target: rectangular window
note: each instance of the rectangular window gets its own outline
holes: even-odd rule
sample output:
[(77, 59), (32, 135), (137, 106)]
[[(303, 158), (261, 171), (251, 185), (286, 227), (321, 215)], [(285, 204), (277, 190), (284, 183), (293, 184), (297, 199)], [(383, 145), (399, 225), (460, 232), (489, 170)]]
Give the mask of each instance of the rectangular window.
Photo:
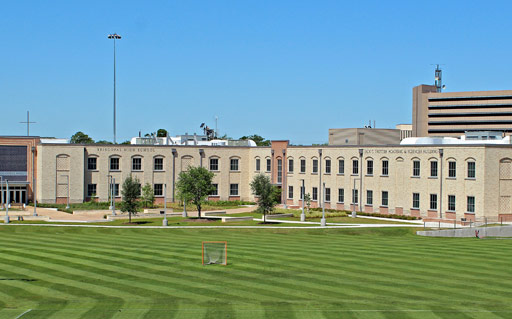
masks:
[(96, 189), (97, 191), (97, 185), (95, 184), (88, 184), (87, 192), (87, 196), (90, 197), (96, 196), (97, 194)]
[(373, 160), (367, 160), (367, 175), (373, 175)]
[(339, 188), (338, 191), (338, 202), (340, 203), (344, 203), (344, 190), (343, 188)]
[(260, 171), (260, 163), (261, 165), (260, 160), (258, 157), (256, 160), (256, 171)]
[(331, 200), (331, 189), (329, 188), (325, 188), (325, 200), (326, 202), (330, 202)]
[(387, 160), (383, 160), (382, 163), (382, 175), (384, 176), (388, 176), (389, 174), (389, 161)]
[(467, 212), (470, 213), (474, 213), (475, 211), (475, 197), (473, 196), (467, 196)]
[(365, 204), (369, 205), (373, 205), (373, 191), (371, 190), (367, 190), (367, 203)]
[(289, 159), (288, 162), (288, 173), (293, 173), (294, 169), (294, 161), (293, 159)]
[(154, 161), (154, 170), (157, 171), (162, 171), (163, 169), (163, 158), (155, 158)]
[(456, 162), (454, 161), (449, 161), (448, 164), (449, 164), (448, 171), (448, 177), (451, 178), (455, 178), (456, 176)]
[(110, 170), (119, 170), (120, 167), (119, 162), (119, 158), (113, 157), (111, 158), (110, 159)]
[[(114, 184), (114, 197), (119, 197), (119, 184), (115, 183), (117, 184)], [(110, 184), (110, 189), (109, 187), (110, 193), (108, 194), (111, 194), (112, 188), (112, 184)]]
[(388, 191), (382, 191), (382, 206), (386, 206), (387, 208), (388, 204)]
[(318, 161), (317, 159), (313, 159), (313, 165), (312, 172), (314, 173), (318, 173)]
[(134, 157), (136, 158), (132, 158), (132, 171), (141, 171), (142, 169), (142, 158), (138, 157)]
[(210, 158), (210, 171), (219, 171), (219, 159), (217, 158)]
[(413, 201), (412, 208), (415, 209), (419, 209), (420, 203), (420, 194), (418, 193), (413, 193)]
[(413, 161), (413, 176), (415, 177), (419, 177), (420, 175), (420, 161)]
[(339, 167), (338, 173), (340, 174), (344, 174), (344, 160), (339, 160), (339, 165), (338, 169)]
[(352, 194), (352, 202), (353, 204), (357, 204), (359, 202), (358, 199), (358, 191), (357, 189), (353, 189)]
[(474, 162), (468, 162), (467, 171), (467, 177), (470, 178), (475, 178), (476, 176), (476, 163)]
[(96, 170), (97, 168), (97, 158), (93, 157), (89, 157), (91, 158), (88, 158), (88, 170)]
[(213, 188), (214, 188), (210, 194), (210, 196), (218, 196), (218, 184), (212, 184)]
[(318, 191), (317, 187), (313, 187), (312, 190), (312, 200), (316, 201), (317, 199), (318, 201)]
[(293, 199), (293, 186), (288, 186), (288, 197), (289, 199)]
[(266, 159), (266, 171), (269, 172), (271, 171), (271, 159)]
[(277, 162), (277, 183), (281, 184), (282, 182), (282, 174), (283, 176), (282, 167), (282, 159), (278, 159)]
[(437, 210), (438, 204), (438, 198), (437, 194), (430, 194), (430, 204), (429, 209), (432, 210)]
[(353, 170), (352, 174), (354, 175), (358, 175), (359, 174), (358, 161), (359, 160), (354, 160), (352, 161), (353, 165)]
[(304, 199), (304, 189), (301, 185), (300, 189), (301, 195), (300, 193), (300, 198), (301, 200)]
[(326, 159), (325, 162), (325, 172), (326, 174), (330, 174), (331, 172), (331, 161), (330, 159)]
[(163, 196), (163, 184), (154, 184), (154, 195), (157, 196)]
[(238, 196), (239, 194), (239, 185), (237, 184), (230, 184), (230, 196)]
[(238, 171), (239, 169), (239, 159), (231, 159), (230, 162), (230, 170), (233, 171)]
[(300, 162), (300, 171), (301, 173), (305, 173), (306, 171), (306, 161), (305, 159), (301, 159)]
[(448, 195), (448, 210), (451, 211), (455, 211), (456, 209), (456, 205), (455, 201), (456, 199), (455, 195)]
[(438, 162), (436, 161), (431, 161), (430, 164), (430, 177), (437, 177), (438, 175)]

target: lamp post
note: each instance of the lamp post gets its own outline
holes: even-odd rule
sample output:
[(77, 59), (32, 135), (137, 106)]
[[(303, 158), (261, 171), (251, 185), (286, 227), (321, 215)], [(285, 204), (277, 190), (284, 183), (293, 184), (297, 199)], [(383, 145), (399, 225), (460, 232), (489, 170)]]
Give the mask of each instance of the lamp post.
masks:
[(8, 213), (10, 201), (9, 187), (8, 180), (5, 181), (6, 185), (6, 194), (7, 200), (6, 209), (6, 213), (4, 221), (7, 225), (10, 222)]
[[(357, 217), (356, 208), (357, 201), (354, 200), (356, 188), (356, 181), (361, 179), (357, 178), (354, 178), (353, 183), (352, 196), (352, 200), (353, 208), (351, 217), (353, 218)], [(360, 196), (360, 194), (358, 194), (358, 199)]]
[(305, 200), (305, 181), (306, 180), (302, 179), (301, 198), (302, 196), (302, 211), (300, 219), (302, 223), (303, 222), (305, 221), (305, 214), (304, 210)]
[(325, 181), (322, 185), (322, 213), (321, 226), (324, 227), (326, 226), (325, 211)]
[(113, 198), (113, 192), (112, 179), (112, 175), (107, 175), (108, 185), (108, 198), (110, 201), (109, 209), (111, 210), (113, 206), (112, 202)]
[(115, 145), (116, 143), (116, 43), (116, 38), (117, 40), (121, 39), (121, 36), (115, 33), (114, 34), (110, 34), (108, 35), (108, 39), (113, 39), (114, 41), (114, 87), (113, 108), (113, 127), (114, 139), (113, 141)]
[(36, 186), (35, 167), (35, 155), (36, 149), (33, 145), (32, 150), (32, 179), (33, 199), (34, 207), (33, 216), (37, 216), (37, 210), (36, 212), (37, 207), (36, 190)]
[(115, 209), (116, 211), (115, 204), (115, 186), (115, 179), (116, 178), (112, 177), (112, 182), (113, 180), (112, 187), (112, 216), (116, 216), (116, 214)]
[(164, 186), (164, 215), (163, 226), (168, 226), (168, 222), (166, 214), (167, 206), (167, 187), (165, 183)]

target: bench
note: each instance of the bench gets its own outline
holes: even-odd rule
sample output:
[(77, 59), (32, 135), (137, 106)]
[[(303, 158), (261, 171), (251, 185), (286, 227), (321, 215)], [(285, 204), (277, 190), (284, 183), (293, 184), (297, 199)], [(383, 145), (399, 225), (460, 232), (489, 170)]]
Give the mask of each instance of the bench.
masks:
[(25, 205), (22, 203), (11, 203), (10, 206), (10, 208), (17, 208), (23, 210), (25, 210)]

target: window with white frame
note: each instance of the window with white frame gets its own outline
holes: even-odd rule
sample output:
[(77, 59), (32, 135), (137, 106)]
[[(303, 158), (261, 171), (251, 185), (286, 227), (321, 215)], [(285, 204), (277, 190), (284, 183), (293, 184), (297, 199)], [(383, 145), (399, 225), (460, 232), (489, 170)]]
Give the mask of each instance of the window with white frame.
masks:
[(256, 162), (255, 163), (256, 167), (256, 171), (260, 171), (260, 164), (261, 166), (260, 159), (258, 158), (256, 158)]
[(353, 163), (352, 167), (353, 169), (352, 174), (354, 175), (358, 175), (359, 173), (359, 169), (358, 160), (352, 160), (352, 165)]
[(367, 160), (367, 175), (373, 175), (373, 160)]
[(90, 197), (96, 196), (97, 194), (97, 184), (88, 184), (87, 192), (87, 196)]
[(238, 196), (239, 194), (239, 184), (230, 184), (230, 196)]
[(109, 194), (113, 193), (112, 192), (112, 188), (113, 186), (114, 193), (114, 197), (119, 197), (119, 184), (117, 183), (115, 184), (110, 184), (109, 190)]
[(352, 202), (353, 204), (357, 204), (359, 202), (358, 199), (358, 191), (357, 189), (353, 189), (352, 192)]
[(326, 159), (325, 162), (325, 172), (326, 174), (330, 174), (331, 172), (331, 161), (330, 159)]
[(389, 206), (388, 205), (389, 199), (388, 191), (382, 191), (381, 200), (381, 205), (385, 207)]
[(288, 159), (288, 173), (293, 173), (294, 171), (294, 160), (292, 159)]
[(282, 182), (283, 171), (282, 168), (282, 159), (277, 159), (277, 183), (281, 184)]
[(233, 171), (239, 171), (239, 159), (235, 158), (231, 158), (233, 159), (230, 159), (230, 170)]
[(411, 176), (415, 177), (419, 177), (420, 175), (420, 161), (418, 160), (414, 160), (413, 163), (413, 175)]
[(210, 171), (219, 171), (219, 159), (217, 158), (210, 158), (210, 162), (209, 165)]
[(389, 174), (389, 161), (387, 160), (382, 160), (382, 175), (384, 176), (388, 176)]
[(289, 199), (293, 199), (293, 186), (288, 186), (288, 197)]
[(454, 161), (449, 161), (448, 164), (448, 177), (451, 178), (455, 178), (456, 176), (456, 162)]
[(467, 177), (473, 179), (476, 177), (476, 163), (472, 161), (471, 162), (467, 162)]
[(88, 160), (88, 170), (96, 170), (97, 168), (97, 158), (95, 157), (89, 157)]
[(154, 170), (157, 171), (163, 171), (164, 164), (163, 163), (164, 159), (161, 157), (157, 157), (155, 158), (154, 159)]
[(344, 190), (343, 188), (339, 188), (338, 191), (338, 202), (340, 203), (344, 203)]
[(432, 210), (437, 210), (438, 206), (438, 198), (437, 194), (430, 194), (430, 204), (429, 209)]
[(267, 159), (266, 160), (266, 172), (271, 172), (271, 159), (269, 158)]
[(431, 161), (430, 164), (430, 177), (438, 177), (438, 162), (436, 161)]
[(475, 197), (473, 196), (467, 196), (467, 212), (470, 213), (474, 213), (475, 211)]
[(318, 201), (318, 189), (317, 187), (313, 187), (312, 190), (312, 200), (316, 201), (317, 199)]
[(306, 171), (306, 161), (305, 159), (301, 159), (300, 162), (300, 171), (301, 173), (305, 173)]
[(218, 184), (212, 184), (212, 193), (211, 191), (210, 196), (218, 196), (219, 192), (218, 191)]
[(455, 211), (456, 209), (456, 199), (455, 195), (448, 195), (448, 210), (451, 211)]
[(419, 209), (420, 205), (420, 194), (418, 193), (413, 193), (413, 197), (412, 208), (415, 209)]
[(344, 163), (345, 165), (344, 159), (339, 159), (338, 162), (338, 174), (344, 174), (344, 170), (345, 166)]
[(120, 170), (120, 158), (118, 157), (111, 157), (110, 160), (110, 170), (113, 171)]
[(142, 158), (140, 157), (133, 157), (132, 160), (132, 171), (141, 171), (142, 169)]
[(371, 190), (367, 190), (367, 199), (366, 204), (369, 205), (373, 205), (373, 191)]
[(325, 192), (324, 197), (325, 195), (325, 200), (326, 202), (330, 202), (331, 200), (331, 189), (329, 188), (325, 188)]
[(154, 195), (157, 196), (163, 196), (163, 184), (154, 184)]
[(312, 173), (318, 173), (318, 161), (317, 159), (313, 159), (312, 164), (313, 165), (312, 169)]

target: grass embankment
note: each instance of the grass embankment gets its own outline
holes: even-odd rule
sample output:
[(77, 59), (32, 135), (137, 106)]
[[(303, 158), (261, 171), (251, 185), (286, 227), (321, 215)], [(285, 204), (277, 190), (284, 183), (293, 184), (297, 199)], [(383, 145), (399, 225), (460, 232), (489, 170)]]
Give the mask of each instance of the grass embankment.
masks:
[[(510, 241), (455, 238), (434, 238), (415, 236), (412, 229), (356, 229), (298, 230), (282, 229), (218, 230), (108, 229), (2, 226), (0, 232), (2, 243), (0, 250), (0, 318), (15, 318), (31, 308), (22, 318), (276, 318), (509, 318), (512, 311), (510, 300), (512, 289), (509, 267), (512, 262)], [(201, 266), (201, 242), (205, 240), (228, 240), (228, 266)]]
[[(393, 221), (359, 218), (355, 218), (349, 217), (346, 211), (333, 211), (327, 212), (327, 210), (325, 214), (327, 223), (344, 223), (367, 224), (397, 224), (401, 223), (401, 219), (397, 219)], [(300, 221), (301, 210), (285, 209), (277, 208), (274, 213), (281, 214), (294, 214), (294, 217), (284, 217), (272, 218), (274, 219), (296, 221)], [(320, 211), (316, 211), (310, 210), (306, 215), (306, 221), (311, 222), (321, 222), (322, 212)]]

